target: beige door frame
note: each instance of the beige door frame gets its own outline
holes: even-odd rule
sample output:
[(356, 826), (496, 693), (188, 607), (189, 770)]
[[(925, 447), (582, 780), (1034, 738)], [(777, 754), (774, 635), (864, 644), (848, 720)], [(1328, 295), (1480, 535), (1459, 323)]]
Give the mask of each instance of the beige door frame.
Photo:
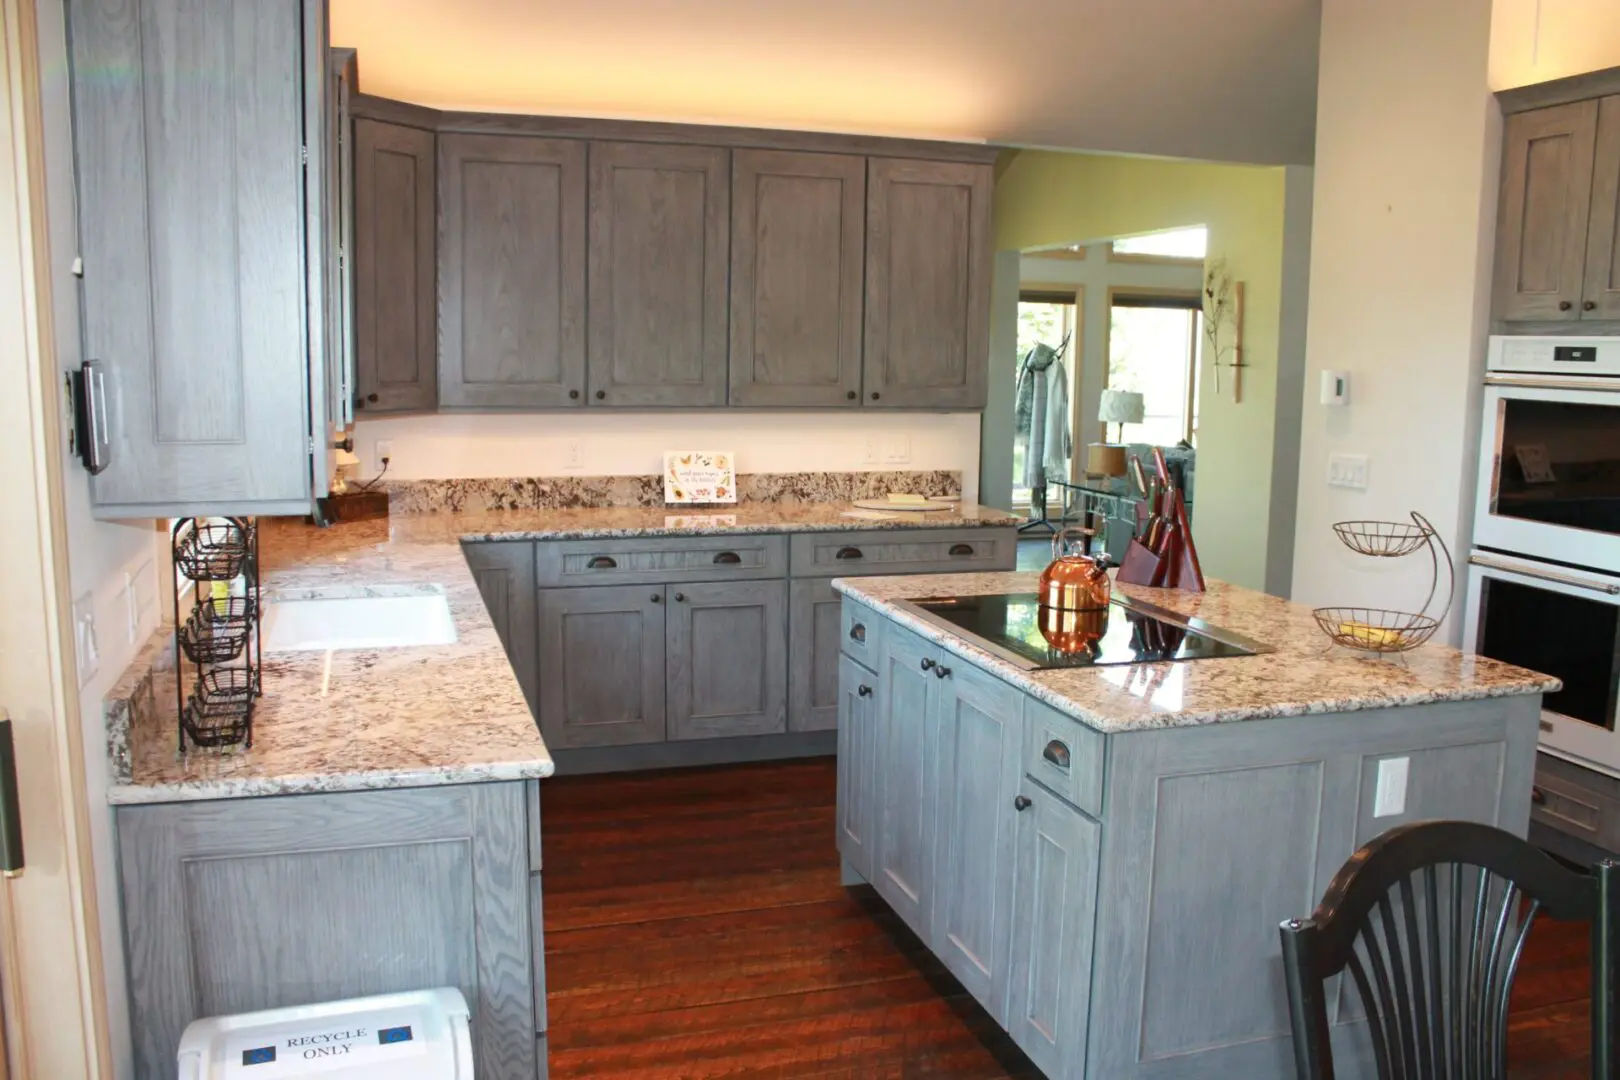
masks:
[(62, 403), (52, 328), (44, 201), (44, 157), (34, 0), (0, 0), (0, 337), (0, 706), (10, 712), (16, 745), (26, 864), (22, 876), (0, 881), (0, 1002), (4, 1003), (5, 1063), (13, 1080), (104, 1080), (111, 1075), (107, 1009), (85, 794), (79, 700), (69, 627), (71, 610), (60, 447)]

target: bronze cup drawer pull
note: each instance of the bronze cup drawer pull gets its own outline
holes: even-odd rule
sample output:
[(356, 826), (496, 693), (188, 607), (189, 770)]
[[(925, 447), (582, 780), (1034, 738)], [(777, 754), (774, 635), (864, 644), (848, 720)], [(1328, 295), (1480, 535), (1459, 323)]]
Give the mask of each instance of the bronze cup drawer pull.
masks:
[(1048, 742), (1043, 751), (1042, 755), (1045, 760), (1061, 769), (1068, 770), (1071, 766), (1071, 753), (1068, 747), (1062, 741), (1054, 739)]
[(966, 543), (957, 543), (952, 546), (948, 552), (950, 556), (957, 557), (972, 556), (975, 552), (973, 545)]
[(849, 630), (849, 637), (854, 641), (862, 643), (866, 642), (867, 633), (865, 625), (861, 623), (854, 623)]
[(604, 555), (599, 555), (591, 558), (586, 564), (588, 569), (604, 569), (617, 568), (618, 564), (612, 557)]
[(713, 563), (717, 565), (736, 565), (742, 562), (741, 556), (738, 553), (730, 551), (723, 551), (716, 554), (713, 558)]
[(842, 560), (862, 559), (864, 555), (861, 549), (853, 546), (846, 546), (839, 549), (835, 555), (835, 559)]

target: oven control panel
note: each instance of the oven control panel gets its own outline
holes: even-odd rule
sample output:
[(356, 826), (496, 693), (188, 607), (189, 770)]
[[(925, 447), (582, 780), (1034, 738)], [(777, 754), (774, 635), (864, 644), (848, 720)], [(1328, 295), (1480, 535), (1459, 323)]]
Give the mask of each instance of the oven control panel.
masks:
[(1540, 373), (1564, 375), (1620, 377), (1620, 337), (1518, 336), (1491, 336), (1486, 368), (1491, 372)]

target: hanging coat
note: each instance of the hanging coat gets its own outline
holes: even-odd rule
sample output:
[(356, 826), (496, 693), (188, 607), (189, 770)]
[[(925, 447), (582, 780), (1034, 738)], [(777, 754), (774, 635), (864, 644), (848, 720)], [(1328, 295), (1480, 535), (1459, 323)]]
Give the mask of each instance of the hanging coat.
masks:
[(1073, 448), (1066, 371), (1056, 351), (1043, 344), (1037, 344), (1025, 356), (1020, 366), (1015, 397), (1015, 438), (1026, 447), (1023, 483), (1032, 488), (1044, 485), (1046, 478), (1067, 479)]

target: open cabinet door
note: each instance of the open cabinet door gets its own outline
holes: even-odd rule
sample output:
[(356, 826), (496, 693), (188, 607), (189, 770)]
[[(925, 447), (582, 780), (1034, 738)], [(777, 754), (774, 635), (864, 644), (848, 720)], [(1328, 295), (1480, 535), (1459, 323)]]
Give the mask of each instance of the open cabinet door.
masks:
[(43, 164), (34, 0), (0, 0), (0, 707), (9, 713), (17, 758), (16, 815), (27, 867), (0, 879), (0, 1031), (5, 1043), (0, 1075), (24, 1080), (110, 1078), (105, 997), (89, 844), (78, 697), (68, 630), (70, 605), (59, 446), (61, 400), (50, 320), (42, 181)]

